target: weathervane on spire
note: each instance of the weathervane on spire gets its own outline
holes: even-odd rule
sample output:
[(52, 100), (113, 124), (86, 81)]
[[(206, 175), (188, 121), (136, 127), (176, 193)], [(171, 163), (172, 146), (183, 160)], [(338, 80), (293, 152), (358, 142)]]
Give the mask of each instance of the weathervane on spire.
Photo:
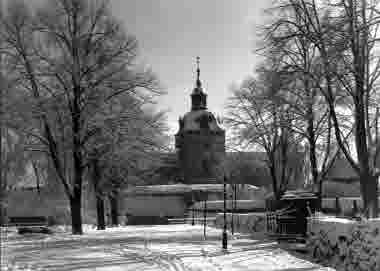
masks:
[(200, 74), (200, 57), (198, 56), (196, 57), (197, 69), (197, 78), (196, 85), (199, 89), (201, 87)]
[(198, 55), (196, 58), (196, 63), (197, 67), (196, 69), (197, 75), (195, 88), (193, 90), (191, 95), (192, 103), (192, 110), (208, 109), (207, 108), (207, 94), (203, 92), (202, 85), (200, 78), (200, 58)]

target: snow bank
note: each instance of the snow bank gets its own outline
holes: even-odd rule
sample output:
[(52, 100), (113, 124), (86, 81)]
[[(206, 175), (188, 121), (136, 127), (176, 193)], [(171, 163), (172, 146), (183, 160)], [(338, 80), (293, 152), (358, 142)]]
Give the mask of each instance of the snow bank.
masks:
[(380, 270), (380, 219), (373, 219), (359, 222), (347, 219), (329, 217), (320, 218), (314, 217), (308, 219), (308, 246), (313, 257), (332, 265), (339, 270), (351, 271), (356, 270), (361, 271)]

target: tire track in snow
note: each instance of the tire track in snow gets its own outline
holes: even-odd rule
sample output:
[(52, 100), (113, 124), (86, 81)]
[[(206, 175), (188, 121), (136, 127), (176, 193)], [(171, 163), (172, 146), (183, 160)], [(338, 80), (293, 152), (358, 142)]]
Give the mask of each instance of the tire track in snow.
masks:
[(181, 258), (166, 252), (152, 250), (147, 247), (143, 248), (131, 246), (124, 246), (126, 245), (107, 249), (107, 252), (110, 253), (117, 254), (118, 256), (131, 257), (131, 253), (132, 255), (140, 260), (153, 265), (156, 265), (168, 271), (220, 271), (222, 270), (221, 266), (213, 262), (211, 258), (209, 258), (202, 253), (198, 256), (204, 261), (208, 263), (207, 266), (197, 267), (192, 267), (184, 263)]

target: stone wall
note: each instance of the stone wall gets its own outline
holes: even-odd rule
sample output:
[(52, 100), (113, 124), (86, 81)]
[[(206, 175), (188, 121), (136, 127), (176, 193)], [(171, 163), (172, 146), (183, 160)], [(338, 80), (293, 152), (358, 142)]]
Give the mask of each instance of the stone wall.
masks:
[[(69, 201), (64, 191), (45, 189), (41, 189), (39, 194), (36, 188), (32, 190), (16, 190), (7, 192), (5, 214), (7, 217), (18, 216), (45, 216), (52, 220), (51, 223), (62, 224), (71, 224), (71, 219)], [(88, 224), (92, 224), (96, 223), (96, 211), (94, 195), (91, 191), (84, 189), (83, 191), (82, 206), (82, 215), (83, 223)]]
[(363, 221), (357, 221), (346, 219), (330, 217), (314, 217), (308, 219), (308, 234), (307, 245), (312, 256), (318, 260), (334, 267), (338, 270), (351, 271), (376, 271), (380, 270), (380, 219), (374, 219)]
[(120, 198), (120, 210), (123, 214), (127, 214), (135, 216), (153, 216), (176, 217), (183, 217), (186, 210), (186, 204), (184, 200), (183, 196), (172, 196), (141, 196)]
[[(7, 194), (6, 209), (6, 214), (8, 217), (15, 216), (42, 216), (51, 217), (56, 224), (71, 224), (71, 218), (69, 204), (66, 194), (62, 191), (54, 191), (42, 189), (40, 193), (35, 190), (27, 190), (11, 191)], [(127, 214), (135, 216), (164, 216), (183, 217), (186, 210), (186, 205), (183, 196), (146, 196), (142, 197), (120, 197), (119, 204), (120, 222), (123, 223)], [(95, 197), (92, 191), (84, 189), (82, 201), (82, 215), (83, 223), (88, 224), (96, 224), (96, 208)], [(105, 198), (106, 218), (108, 223), (110, 219), (109, 215), (110, 211), (109, 201)]]

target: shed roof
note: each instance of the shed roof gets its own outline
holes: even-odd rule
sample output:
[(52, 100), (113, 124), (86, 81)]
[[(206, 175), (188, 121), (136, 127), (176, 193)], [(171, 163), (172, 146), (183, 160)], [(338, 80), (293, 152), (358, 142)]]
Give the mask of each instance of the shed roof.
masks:
[[(189, 185), (185, 184), (173, 184), (171, 185), (159, 185), (141, 186), (137, 186), (123, 191), (124, 195), (180, 195), (187, 193), (205, 191), (213, 193), (223, 193), (223, 184), (193, 184)], [(250, 186), (250, 189), (259, 189), (255, 186)]]

